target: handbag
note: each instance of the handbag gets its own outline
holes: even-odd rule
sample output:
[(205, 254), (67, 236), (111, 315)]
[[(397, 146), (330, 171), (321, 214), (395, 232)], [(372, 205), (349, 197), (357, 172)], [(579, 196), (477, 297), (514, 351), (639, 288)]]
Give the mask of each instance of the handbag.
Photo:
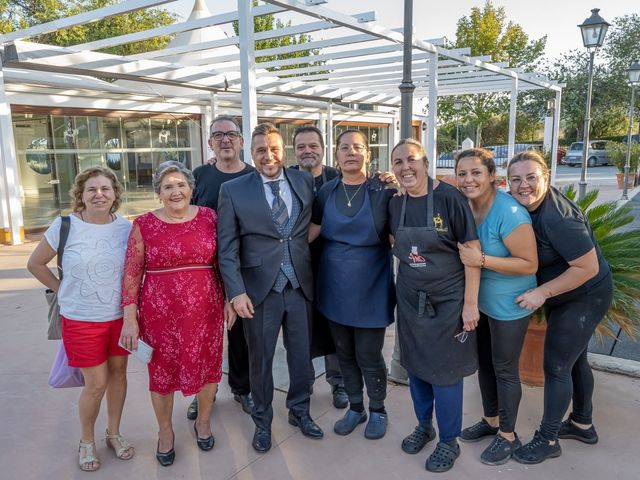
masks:
[[(59, 340), (62, 338), (61, 331), (61, 325), (58, 301), (57, 300), (57, 293), (50, 289), (45, 289), (45, 296), (48, 306), (48, 340)], [(61, 216), (60, 234), (59, 243), (57, 250), (57, 262), (58, 276), (61, 282), (63, 277), (62, 266), (62, 259), (65, 246), (67, 241), (70, 228), (70, 216)]]
[(76, 367), (71, 367), (68, 365), (68, 361), (63, 343), (61, 341), (48, 379), (49, 385), (54, 388), (62, 388), (79, 387), (84, 386), (84, 378), (80, 369)]

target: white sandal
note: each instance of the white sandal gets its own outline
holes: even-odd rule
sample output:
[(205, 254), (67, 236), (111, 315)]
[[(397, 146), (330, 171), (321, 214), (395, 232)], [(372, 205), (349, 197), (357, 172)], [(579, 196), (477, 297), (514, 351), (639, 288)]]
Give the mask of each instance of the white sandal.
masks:
[[(135, 451), (134, 447), (128, 443), (124, 437), (120, 434), (109, 434), (108, 428), (105, 433), (105, 441), (108, 447), (114, 450), (116, 457), (122, 460), (128, 460), (134, 457)], [(114, 439), (119, 443), (119, 447), (114, 446), (113, 441)], [(130, 455), (127, 455), (127, 452), (130, 452)]]
[[(100, 462), (95, 453), (95, 442), (85, 442), (81, 440), (79, 444), (78, 455), (79, 453), (79, 466), (82, 471), (89, 472), (98, 470), (100, 467)], [(82, 450), (82, 449), (84, 449), (84, 455)], [(89, 465), (93, 464), (93, 466)]]

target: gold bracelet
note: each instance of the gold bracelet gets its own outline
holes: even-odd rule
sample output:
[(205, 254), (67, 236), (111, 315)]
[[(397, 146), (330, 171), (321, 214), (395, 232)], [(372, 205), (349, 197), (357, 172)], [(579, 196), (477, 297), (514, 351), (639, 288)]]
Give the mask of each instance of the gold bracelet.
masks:
[(485, 252), (483, 251), (481, 251), (481, 257), (482, 255), (481, 261), (480, 269), (481, 267), (481, 269), (485, 267), (486, 259)]

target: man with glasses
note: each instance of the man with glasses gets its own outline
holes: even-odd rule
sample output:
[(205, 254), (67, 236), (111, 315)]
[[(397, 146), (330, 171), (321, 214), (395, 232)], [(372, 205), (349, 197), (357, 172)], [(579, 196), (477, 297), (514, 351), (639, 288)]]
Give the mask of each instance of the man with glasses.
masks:
[[(306, 125), (297, 128), (294, 133), (293, 140), (295, 157), (298, 164), (290, 168), (297, 169), (311, 173), (314, 179), (314, 197), (323, 185), (339, 175), (339, 171), (335, 168), (323, 164), (325, 145), (322, 133), (316, 126)], [(324, 356), (326, 380), (332, 388), (333, 402), (334, 407), (341, 409), (346, 408), (348, 404), (348, 397), (345, 390), (343, 379), (336, 353), (331, 353)], [(329, 330), (327, 321), (317, 309), (314, 301), (312, 328), (312, 357), (321, 355), (327, 352), (335, 352), (335, 347)], [(313, 271), (315, 278), (317, 274), (323, 238), (319, 237), (310, 244)], [(315, 375), (312, 364), (311, 368), (313, 376), (311, 380), (313, 382)]]
[[(215, 156), (215, 161), (211, 160), (206, 164), (196, 168), (193, 172), (195, 179), (195, 186), (192, 198), (194, 204), (211, 208), (217, 211), (219, 194), (222, 183), (255, 171), (253, 167), (243, 162), (240, 157), (243, 146), (243, 140), (239, 125), (233, 117), (226, 115), (220, 115), (213, 120), (210, 126), (210, 135), (208, 143)], [(228, 344), (227, 348), (229, 371), (228, 380), (235, 400), (240, 403), (244, 412), (250, 414), (253, 407), (253, 402), (250, 391), (248, 350), (243, 330), (243, 319), (239, 317), (228, 331)], [(193, 420), (197, 417), (198, 405), (195, 396), (187, 411), (187, 418)], [(225, 314), (229, 307), (227, 304)]]

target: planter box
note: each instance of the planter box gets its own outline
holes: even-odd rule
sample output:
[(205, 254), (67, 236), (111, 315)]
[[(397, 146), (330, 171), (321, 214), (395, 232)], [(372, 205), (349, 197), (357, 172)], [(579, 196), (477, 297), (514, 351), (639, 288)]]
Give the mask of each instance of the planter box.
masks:
[[(637, 174), (635, 173), (629, 173), (628, 181), (627, 186), (628, 189), (633, 189), (636, 181), (636, 178)], [(624, 173), (616, 173), (617, 183), (618, 189), (623, 189), (624, 187)]]
[(547, 327), (546, 321), (538, 322), (535, 317), (530, 321), (519, 362), (520, 379), (522, 383), (531, 386), (544, 386), (543, 360), (544, 356), (544, 344)]

